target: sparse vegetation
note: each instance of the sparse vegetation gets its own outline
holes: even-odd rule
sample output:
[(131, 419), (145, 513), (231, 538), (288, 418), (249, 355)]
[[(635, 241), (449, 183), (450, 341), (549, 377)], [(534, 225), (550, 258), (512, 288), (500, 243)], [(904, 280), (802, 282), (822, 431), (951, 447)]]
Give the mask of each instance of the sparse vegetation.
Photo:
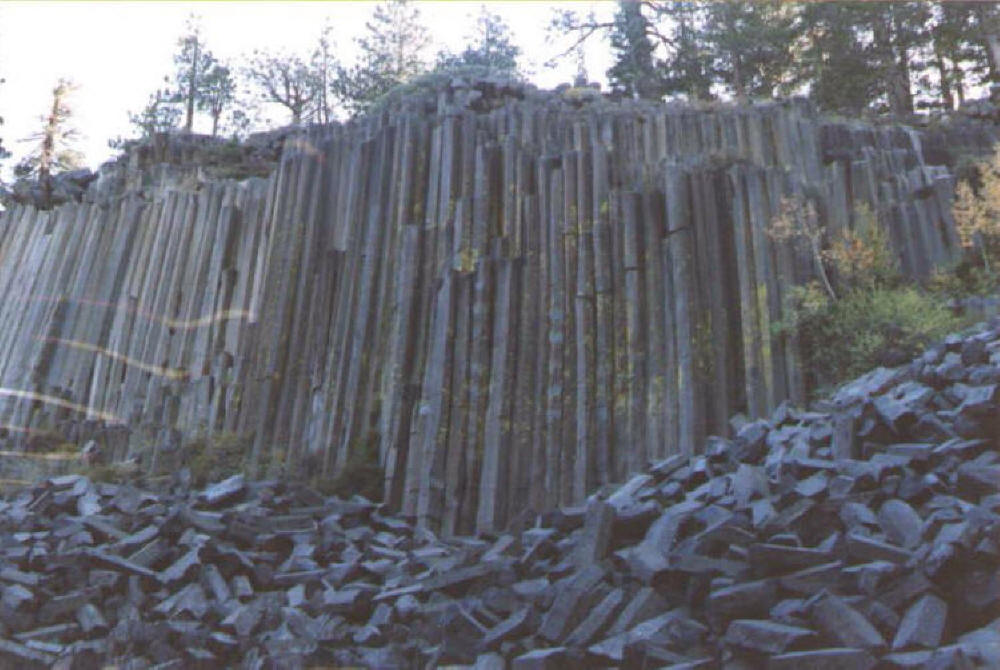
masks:
[(352, 450), (343, 468), (336, 476), (332, 477), (319, 473), (310, 478), (309, 484), (318, 491), (326, 495), (335, 495), (346, 499), (357, 494), (373, 501), (381, 501), (383, 496), (384, 471), (378, 459), (377, 434), (371, 432), (364, 445)]
[(193, 484), (199, 486), (222, 479), (244, 471), (247, 456), (250, 452), (248, 439), (244, 436), (231, 433), (216, 433), (211, 436), (193, 439), (182, 447), (181, 462), (190, 469)]
[(952, 287), (970, 293), (991, 291), (996, 289), (1000, 267), (1000, 146), (990, 158), (979, 162), (957, 186), (953, 214), (964, 255), (954, 273), (960, 282)]

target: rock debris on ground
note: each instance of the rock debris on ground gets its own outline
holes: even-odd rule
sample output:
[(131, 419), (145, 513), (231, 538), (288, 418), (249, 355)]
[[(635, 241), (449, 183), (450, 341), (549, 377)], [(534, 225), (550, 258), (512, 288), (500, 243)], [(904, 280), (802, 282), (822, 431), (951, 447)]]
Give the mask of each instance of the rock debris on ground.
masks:
[(737, 424), (733, 439), (711, 438), (696, 457), (676, 456), (654, 464), (621, 486), (593, 494), (583, 506), (519, 517), (506, 532), (472, 538), (440, 538), (367, 500), (326, 498), (307, 488), (286, 482), (248, 482), (238, 475), (199, 491), (178, 483), (171, 491), (148, 493), (126, 484), (93, 483), (76, 475), (51, 479), (0, 502), (0, 663), (3, 667), (142, 668), (363, 666), (380, 668), (464, 665), (481, 669), (595, 667), (660, 668), (1000, 668), (1000, 425), (1000, 320), (933, 347), (906, 367), (874, 370), (807, 412), (783, 405), (767, 419)]

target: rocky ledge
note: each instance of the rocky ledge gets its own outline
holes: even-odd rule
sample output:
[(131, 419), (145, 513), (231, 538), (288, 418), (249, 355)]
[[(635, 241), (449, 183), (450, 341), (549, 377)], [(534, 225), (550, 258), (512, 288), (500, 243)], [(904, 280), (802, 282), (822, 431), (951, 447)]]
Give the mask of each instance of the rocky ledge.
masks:
[(936, 346), (906, 367), (874, 371), (839, 390), (819, 411), (802, 412), (783, 405), (769, 419), (740, 424), (733, 439), (711, 438), (700, 455), (663, 460), (620, 487), (593, 495), (583, 507), (525, 516), (508, 532), (490, 537), (441, 539), (361, 498), (341, 501), (292, 484), (232, 478), (196, 492), (181, 477), (172, 491), (154, 494), (126, 485), (96, 484), (76, 475), (51, 479), (0, 503), (0, 666), (73, 668), (292, 667), (322, 664), (391, 668), (466, 664), (477, 668), (654, 667), (691, 668), (955, 668), (1000, 666), (1000, 432), (1000, 320)]

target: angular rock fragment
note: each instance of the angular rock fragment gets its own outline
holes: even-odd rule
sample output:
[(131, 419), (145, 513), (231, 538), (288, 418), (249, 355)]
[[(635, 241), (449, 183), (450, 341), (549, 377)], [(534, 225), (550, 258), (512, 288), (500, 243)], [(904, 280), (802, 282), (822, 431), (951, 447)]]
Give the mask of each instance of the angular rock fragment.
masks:
[(579, 539), (575, 557), (578, 565), (583, 568), (595, 562), (602, 560), (607, 554), (616, 514), (616, 510), (614, 506), (598, 499), (593, 499), (588, 504), (582, 535)]
[(235, 499), (244, 491), (246, 484), (243, 475), (235, 475), (231, 477), (214, 484), (205, 489), (199, 496), (199, 500), (208, 506), (217, 506), (231, 501)]
[(760, 580), (752, 582), (744, 583), (714, 590), (708, 597), (706, 603), (706, 610), (710, 618), (720, 624), (724, 624), (733, 619), (740, 618), (749, 618), (766, 614), (772, 605), (775, 598), (776, 590), (775, 584), (770, 580)]
[(559, 670), (566, 667), (569, 657), (566, 647), (553, 647), (549, 648), (537, 649), (514, 658), (511, 665), (511, 670)]
[(557, 594), (552, 606), (544, 618), (538, 631), (540, 636), (550, 641), (561, 641), (585, 615), (586, 609), (583, 605), (592, 598), (594, 589), (605, 576), (605, 571), (597, 566), (591, 565), (575, 576), (568, 578), (558, 586)]
[(765, 653), (776, 654), (810, 641), (815, 637), (815, 633), (808, 629), (780, 624), (764, 620), (753, 620), (739, 619), (731, 622), (725, 633), (725, 641), (729, 644), (742, 648)]
[(816, 628), (828, 638), (845, 647), (864, 649), (879, 649), (886, 645), (885, 641), (873, 625), (861, 614), (837, 596), (829, 593), (824, 593), (812, 604), (811, 619)]
[(873, 656), (863, 649), (839, 648), (829, 648), (807, 651), (793, 652), (772, 656), (768, 661), (767, 670), (801, 670), (805, 668), (812, 670), (870, 670), (878, 663)]
[(506, 619), (487, 631), (483, 637), (482, 644), (483, 648), (490, 649), (497, 647), (500, 643), (517, 636), (524, 632), (531, 611), (531, 607), (524, 607), (516, 612)]
[(649, 587), (643, 587), (630, 599), (609, 629), (607, 635), (615, 635), (625, 632), (638, 622), (648, 619), (667, 608), (666, 602), (662, 598), (655, 590)]
[(907, 549), (913, 549), (920, 543), (923, 530), (923, 521), (910, 505), (900, 500), (887, 500), (878, 511), (878, 519), (881, 526), (888, 536), (894, 543)]
[(948, 606), (943, 600), (932, 594), (926, 594), (909, 607), (901, 622), (892, 644), (893, 651), (915, 647), (936, 647), (940, 642), (948, 614)]
[(587, 645), (608, 626), (617, 612), (624, 598), (624, 592), (620, 589), (613, 589), (607, 596), (593, 607), (590, 612), (576, 628), (566, 639), (566, 644), (571, 647), (583, 647)]

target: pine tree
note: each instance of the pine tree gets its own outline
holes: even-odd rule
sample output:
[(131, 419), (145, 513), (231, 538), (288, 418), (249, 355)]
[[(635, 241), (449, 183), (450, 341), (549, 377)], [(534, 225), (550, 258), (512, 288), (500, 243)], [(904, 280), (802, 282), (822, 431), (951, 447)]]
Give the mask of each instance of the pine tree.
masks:
[(43, 207), (50, 207), (52, 202), (52, 176), (56, 173), (77, 168), (82, 162), (82, 154), (73, 148), (73, 144), (80, 136), (79, 132), (70, 125), (73, 113), (69, 101), (69, 97), (76, 87), (72, 82), (66, 79), (60, 79), (53, 90), (51, 107), (49, 113), (40, 117), (43, 124), (42, 129), (25, 139), (37, 143), (35, 150), (19, 163), (15, 170), (18, 177), (36, 177), (41, 187), (42, 195), (41, 201)]
[(965, 46), (966, 38), (972, 16), (971, 9), (963, 3), (948, 4), (938, 3), (932, 9), (933, 17), (930, 33), (933, 47), (932, 68), (936, 77), (935, 87), (927, 76), (922, 78), (921, 85), (924, 89), (936, 89), (939, 105), (946, 110), (951, 110), (964, 101), (965, 93), (965, 77), (960, 63), (966, 59), (969, 52)]
[(522, 50), (514, 43), (510, 26), (499, 15), (493, 14), (483, 7), (477, 19), (474, 31), (468, 38), (468, 44), (460, 53), (440, 52), (437, 59), (436, 69), (444, 70), (469, 67), (514, 74), (519, 72), (518, 59)]
[(634, 98), (658, 99), (664, 92), (661, 70), (654, 58), (654, 46), (648, 36), (650, 22), (642, 13), (643, 5), (637, 0), (619, 0), (609, 37), (615, 61), (607, 73), (612, 90)]
[(317, 123), (328, 124), (333, 118), (333, 100), (331, 93), (335, 87), (338, 64), (334, 54), (334, 47), (332, 35), (333, 27), (327, 22), (321, 31), (318, 41), (311, 58), (311, 68), (313, 72), (315, 92), (314, 118)]
[(668, 54), (662, 63), (664, 92), (668, 94), (680, 93), (691, 99), (704, 100), (712, 99), (712, 89), (711, 58), (702, 38), (701, 32), (704, 21), (705, 7), (701, 4), (684, 1), (660, 3), (656, 5), (657, 17), (668, 17), (674, 28), (666, 35), (660, 39)]
[[(11, 153), (3, 146), (3, 141), (0, 137), (0, 161), (10, 157)], [(6, 80), (4, 78), (0, 78), (0, 85), (4, 84)], [(3, 117), (0, 117), (0, 126), (3, 126), (4, 121)]]
[(149, 100), (145, 108), (138, 113), (129, 113), (130, 122), (140, 133), (140, 137), (150, 137), (156, 134), (168, 132), (177, 128), (182, 112), (174, 101), (175, 96), (165, 89), (159, 89), (149, 96)]
[(206, 85), (206, 76), (215, 63), (215, 59), (206, 47), (199, 18), (191, 14), (187, 21), (185, 34), (178, 40), (178, 51), (174, 57), (176, 71), (174, 79), (174, 89), (178, 100), (184, 102), (186, 110), (185, 115), (185, 131), (189, 133), (193, 131), (194, 112)]
[(366, 24), (366, 34), (357, 40), (360, 56), (359, 63), (352, 68), (341, 72), (339, 89), (347, 104), (356, 111), (362, 110), (394, 87), (425, 71), (423, 54), (430, 42), (428, 30), (421, 22), (419, 10), (407, 0), (385, 0), (376, 6), (371, 18)]
[(206, 72), (196, 101), (199, 108), (207, 111), (212, 120), (212, 137), (217, 136), (221, 118), (226, 109), (234, 103), (236, 89), (236, 84), (229, 67), (214, 61)]
[(925, 65), (916, 59), (920, 52), (929, 42), (928, 22), (930, 17), (929, 4), (924, 2), (881, 2), (871, 4), (871, 23), (873, 38), (874, 71), (878, 76), (877, 81), (881, 82), (881, 93), (887, 109), (894, 114), (908, 114), (914, 112), (913, 78)]
[(973, 10), (970, 28), (969, 37), (975, 43), (977, 54), (977, 63), (976, 70), (982, 82), (1000, 83), (1000, 8), (995, 3), (977, 2), (954, 4), (959, 5), (969, 5)]
[(798, 27), (796, 19), (797, 6), (772, 0), (757, 2), (721, 2), (708, 4), (701, 35), (706, 52), (712, 54), (712, 69), (714, 77), (738, 97), (754, 96), (771, 97), (779, 93), (790, 80), (790, 70), (792, 66), (792, 47), (796, 40)]
[(796, 52), (796, 65), (792, 82), (798, 85), (808, 86), (811, 98), (821, 110), (841, 112), (853, 115), (860, 114), (877, 94), (877, 75), (872, 66), (863, 33), (867, 18), (865, 14), (868, 10), (855, 4), (818, 2), (804, 5), (802, 16), (804, 45)]

